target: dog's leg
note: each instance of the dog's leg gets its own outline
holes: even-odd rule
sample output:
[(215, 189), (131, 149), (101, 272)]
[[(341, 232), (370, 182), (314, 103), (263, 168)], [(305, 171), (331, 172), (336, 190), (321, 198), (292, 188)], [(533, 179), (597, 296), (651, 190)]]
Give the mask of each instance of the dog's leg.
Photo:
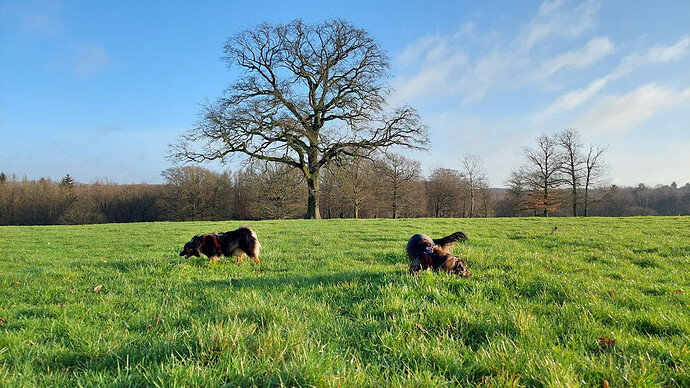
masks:
[(236, 264), (241, 264), (244, 254), (245, 253), (240, 253), (236, 255), (237, 259)]
[(261, 264), (260, 260), (258, 256), (251, 256), (251, 258), (255, 261), (257, 265), (261, 265)]
[(217, 256), (214, 256), (210, 257), (211, 262), (218, 263), (216, 262), (220, 262), (220, 257), (216, 255)]
[(411, 274), (420, 272), (422, 269), (422, 262), (418, 257), (411, 262), (409, 269), (409, 273), (411, 273)]

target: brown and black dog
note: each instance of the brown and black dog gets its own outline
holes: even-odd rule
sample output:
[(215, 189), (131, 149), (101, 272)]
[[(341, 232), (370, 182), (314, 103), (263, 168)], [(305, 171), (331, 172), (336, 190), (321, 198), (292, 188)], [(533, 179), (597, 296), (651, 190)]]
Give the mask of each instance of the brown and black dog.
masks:
[(261, 263), (259, 257), (261, 246), (256, 234), (252, 228), (246, 225), (242, 225), (237, 230), (224, 233), (216, 234), (198, 235), (193, 237), (190, 241), (185, 244), (180, 256), (184, 256), (186, 259), (192, 256), (200, 257), (201, 253), (207, 256), (213, 261), (219, 261), (221, 255), (228, 257), (231, 256), (237, 256), (237, 264), (240, 264), (244, 255), (248, 256), (260, 265)]
[(432, 239), (428, 236), (423, 234), (415, 234), (409, 240), (407, 246), (407, 253), (411, 262), (409, 270), (412, 274), (428, 268), (432, 268), (437, 271), (440, 270), (466, 277), (472, 276), (465, 261), (463, 259), (451, 254), (453, 248), (453, 244), (458, 241), (467, 241), (467, 236), (462, 232), (457, 232), (440, 239)]

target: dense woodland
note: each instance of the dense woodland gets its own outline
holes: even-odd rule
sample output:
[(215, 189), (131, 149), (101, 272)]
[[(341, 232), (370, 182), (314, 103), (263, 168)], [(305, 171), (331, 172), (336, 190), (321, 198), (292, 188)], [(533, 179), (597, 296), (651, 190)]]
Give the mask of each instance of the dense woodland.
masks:
[[(106, 182), (76, 183), (68, 174), (59, 182), (48, 179), (30, 180), (0, 174), (0, 225), (86, 224), (100, 223), (205, 220), (240, 220), (301, 218), (305, 212), (305, 184), (300, 173), (278, 165), (263, 163), (249, 166), (239, 171), (218, 173), (196, 166), (175, 167), (164, 171), (165, 184), (141, 184), (125, 185)], [(484, 179), (470, 179), (468, 171), (440, 168), (423, 177), (419, 162), (394, 154), (374, 159), (352, 159), (322, 173), (321, 180), (322, 199), (320, 211), (324, 218), (380, 218), (545, 216), (538, 202), (526, 200), (533, 193), (540, 195), (539, 189), (492, 189), (487, 186)], [(633, 187), (604, 186), (591, 189), (589, 196), (589, 216), (690, 215), (690, 182), (681, 186), (672, 183), (664, 186), (648, 187), (643, 184)], [(565, 185), (549, 193), (550, 209), (547, 216), (572, 216), (572, 191)]]

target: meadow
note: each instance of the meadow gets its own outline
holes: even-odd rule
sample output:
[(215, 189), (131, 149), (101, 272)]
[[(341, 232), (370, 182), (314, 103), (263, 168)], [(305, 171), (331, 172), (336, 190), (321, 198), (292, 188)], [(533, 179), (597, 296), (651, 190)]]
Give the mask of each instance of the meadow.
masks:
[[(230, 231), (243, 223), (236, 221), (16, 227), (0, 226), (0, 385), (13, 387), (54, 386), (285, 386), (350, 387), (384, 386), (579, 387), (690, 387), (690, 217), (637, 217), (631, 218), (408, 219), (398, 220), (300, 220), (251, 222), (263, 245), (261, 267), (246, 258), (239, 266), (229, 259), (214, 264), (200, 257), (186, 260), (178, 255), (184, 243), (195, 234)], [(410, 276), (404, 248), (408, 238), (419, 231), (438, 238), (459, 230), (468, 234), (468, 242), (456, 245), (454, 253), (465, 258), (474, 277), (466, 278), (430, 271)]]

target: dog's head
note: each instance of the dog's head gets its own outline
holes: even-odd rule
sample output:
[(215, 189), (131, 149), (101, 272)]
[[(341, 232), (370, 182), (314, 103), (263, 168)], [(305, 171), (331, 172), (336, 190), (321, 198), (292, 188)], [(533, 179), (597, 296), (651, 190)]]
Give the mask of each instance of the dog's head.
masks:
[(203, 236), (194, 236), (190, 241), (185, 244), (183, 250), (178, 254), (186, 259), (193, 255), (194, 256), (200, 257), (200, 251), (202, 244), (203, 240)]
[(417, 258), (425, 254), (431, 254), (433, 250), (434, 244), (433, 240), (429, 237), (423, 234), (415, 234), (409, 239), (406, 250), (409, 258), (412, 262)]

